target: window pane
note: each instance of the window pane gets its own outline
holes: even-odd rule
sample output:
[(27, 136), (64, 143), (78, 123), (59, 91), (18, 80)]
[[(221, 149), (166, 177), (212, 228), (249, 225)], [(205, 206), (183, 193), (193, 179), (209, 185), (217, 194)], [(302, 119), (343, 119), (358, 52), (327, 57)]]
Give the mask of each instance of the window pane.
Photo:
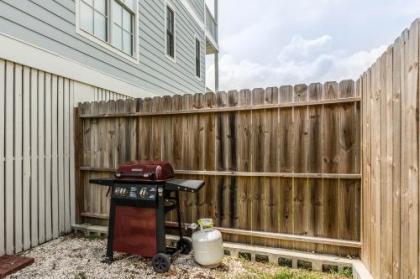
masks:
[(130, 33), (124, 31), (123, 34), (123, 51), (128, 54), (131, 55), (132, 55), (132, 37)]
[(120, 27), (114, 24), (113, 26), (112, 41), (112, 45), (121, 50), (122, 48), (122, 31)]
[(118, 25), (122, 26), (122, 6), (115, 1), (113, 1), (112, 13), (113, 17), (113, 22), (118, 24)]
[(125, 30), (130, 33), (132, 32), (132, 27), (131, 20), (132, 16), (128, 11), (124, 9), (123, 12), (123, 26), (124, 30)]
[(172, 10), (168, 7), (167, 10), (167, 27), (168, 33), (169, 31), (172, 35), (174, 31), (174, 14)]
[(167, 36), (167, 55), (171, 56), (169, 57), (174, 57), (174, 44), (173, 37), (172, 35), (168, 33)]
[(80, 11), (80, 23), (81, 29), (90, 33), (93, 33), (93, 9), (87, 5), (83, 2), (81, 2)]
[(172, 9), (168, 6), (167, 7), (166, 19), (167, 25), (167, 47), (166, 45), (167, 51), (167, 55), (168, 55), (173, 58), (174, 58), (175, 47), (174, 46), (174, 13)]
[(94, 29), (94, 35), (100, 39), (104, 41), (106, 41), (106, 28), (107, 24), (106, 22), (106, 18), (99, 13), (97, 12), (95, 12)]
[(104, 0), (95, 0), (94, 5), (95, 10), (96, 10), (104, 15), (106, 14), (106, 1)]
[(201, 75), (201, 55), (200, 42), (197, 38), (196, 40), (196, 73), (197, 77), (200, 77)]

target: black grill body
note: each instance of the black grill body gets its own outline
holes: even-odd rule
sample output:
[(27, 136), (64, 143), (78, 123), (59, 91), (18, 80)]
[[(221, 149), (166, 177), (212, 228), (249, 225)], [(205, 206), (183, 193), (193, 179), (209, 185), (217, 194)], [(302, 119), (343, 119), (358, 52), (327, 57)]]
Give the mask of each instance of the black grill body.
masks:
[[(191, 243), (183, 237), (179, 196), (180, 191), (195, 193), (204, 186), (204, 181), (177, 179), (159, 176), (150, 171), (150, 167), (144, 167), (142, 162), (137, 164), (129, 163), (138, 172), (130, 174), (125, 165), (123, 178), (117, 173), (116, 178), (104, 179), (91, 179), (90, 183), (110, 187), (111, 201), (109, 218), (107, 250), (105, 262), (112, 263), (114, 251), (130, 253), (146, 257), (153, 257), (152, 263), (157, 272), (166, 272), (172, 262), (179, 253), (189, 253), (191, 249)], [(166, 214), (176, 209), (178, 225), (177, 229), (180, 239), (176, 249), (166, 247), (166, 228), (165, 224)], [(142, 175), (139, 170), (146, 170), (148, 175)], [(156, 165), (160, 162), (152, 162)]]

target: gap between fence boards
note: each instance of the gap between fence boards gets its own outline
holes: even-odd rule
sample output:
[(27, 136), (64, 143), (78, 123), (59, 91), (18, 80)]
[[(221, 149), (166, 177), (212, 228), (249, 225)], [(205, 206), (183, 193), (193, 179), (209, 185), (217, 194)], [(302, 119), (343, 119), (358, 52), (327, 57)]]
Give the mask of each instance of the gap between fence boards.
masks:
[[(330, 173), (289, 173), (267, 172), (247, 172), (225, 171), (206, 171), (184, 170), (175, 170), (175, 174), (184, 175), (191, 175), (214, 176), (225, 176), (248, 177), (273, 177), (294, 178), (335, 179), (347, 179), (354, 180), (361, 179), (361, 174)], [(102, 168), (84, 167), (80, 167), (79, 170), (87, 172), (116, 172), (116, 169), (110, 168)]]
[(362, 101), (360, 97), (350, 97), (352, 98), (332, 99), (318, 101), (314, 101), (286, 103), (277, 104), (255, 105), (248, 106), (226, 107), (199, 109), (184, 110), (174, 111), (150, 112), (142, 112), (130, 113), (126, 112), (122, 113), (98, 114), (81, 114), (79, 118), (106, 118), (129, 117), (137, 117), (158, 116), (171, 115), (194, 114), (212, 113), (223, 112), (250, 111), (261, 110), (284, 108), (300, 107), (311, 106), (326, 105), (330, 105), (346, 103), (353, 103)]

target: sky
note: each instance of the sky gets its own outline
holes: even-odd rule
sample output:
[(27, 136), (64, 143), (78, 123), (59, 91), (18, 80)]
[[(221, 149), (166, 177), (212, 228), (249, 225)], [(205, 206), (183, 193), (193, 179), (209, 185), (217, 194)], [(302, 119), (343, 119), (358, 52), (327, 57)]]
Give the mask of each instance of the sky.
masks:
[[(420, 0), (219, 0), (220, 90), (225, 90), (275, 86), (303, 83), (321, 82), (351, 78), (355, 79), (374, 62), (380, 55), (420, 14)], [(207, 64), (207, 77), (209, 86), (214, 84), (214, 63), (210, 57)]]

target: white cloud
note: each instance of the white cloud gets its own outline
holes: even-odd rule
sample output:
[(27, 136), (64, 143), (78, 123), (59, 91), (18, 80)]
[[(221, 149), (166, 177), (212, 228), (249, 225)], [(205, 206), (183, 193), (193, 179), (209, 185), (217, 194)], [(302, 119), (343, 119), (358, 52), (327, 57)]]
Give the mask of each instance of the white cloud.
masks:
[[(386, 48), (386, 46), (382, 46), (366, 51), (358, 51), (350, 54), (346, 50), (333, 48), (333, 38), (327, 34), (313, 39), (306, 39), (301, 36), (297, 36), (293, 37), (289, 44), (280, 49), (275, 57), (268, 63), (253, 62), (251, 58), (238, 60), (232, 55), (228, 53), (223, 55), (220, 60), (220, 88), (223, 90), (262, 87), (301, 83), (322, 82), (329, 80), (338, 80), (351, 78), (355, 79), (375, 61)], [(214, 80), (211, 73), (215, 70), (212, 64), (208, 69), (209, 84), (213, 84)]]
[(320, 37), (312, 40), (307, 40), (300, 36), (294, 36), (289, 44), (282, 49), (277, 57), (280, 62), (288, 62), (291, 57), (297, 60), (305, 60), (323, 52), (330, 50), (332, 39), (330, 35), (324, 35)]

